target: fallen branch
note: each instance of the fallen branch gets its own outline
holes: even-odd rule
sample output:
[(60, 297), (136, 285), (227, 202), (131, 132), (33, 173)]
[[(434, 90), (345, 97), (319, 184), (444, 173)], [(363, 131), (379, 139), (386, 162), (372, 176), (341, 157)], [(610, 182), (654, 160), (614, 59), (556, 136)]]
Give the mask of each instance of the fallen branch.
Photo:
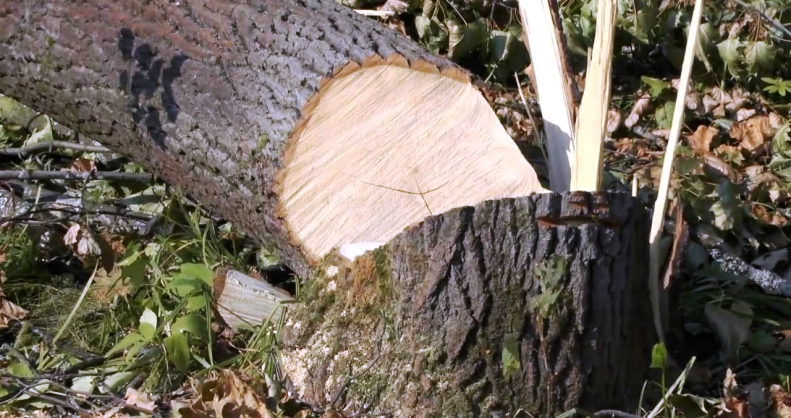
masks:
[(48, 141), (17, 148), (6, 148), (0, 149), (0, 155), (15, 156), (25, 156), (37, 152), (45, 151), (50, 152), (56, 148), (68, 149), (86, 152), (111, 153), (114, 152), (106, 147), (82, 144), (64, 141)]
[(9, 180), (11, 179), (24, 180), (99, 180), (148, 182), (153, 179), (153, 175), (142, 173), (112, 172), (86, 172), (64, 171), (52, 171), (22, 170), (16, 171), (2, 170), (0, 173), (0, 180)]
[(777, 20), (770, 17), (763, 12), (756, 8), (740, 0), (731, 0), (733, 1), (742, 7), (757, 13), (764, 19), (770, 23), (774, 27), (779, 30), (783, 32), (787, 35), (791, 37), (791, 31), (783, 24)]
[(778, 295), (786, 297), (791, 297), (791, 284), (788, 280), (773, 272), (756, 268), (750, 265), (743, 260), (735, 256), (728, 254), (718, 247), (711, 247), (708, 251), (712, 258), (720, 263), (720, 267), (723, 271), (741, 276), (753, 282), (762, 288), (767, 294)]

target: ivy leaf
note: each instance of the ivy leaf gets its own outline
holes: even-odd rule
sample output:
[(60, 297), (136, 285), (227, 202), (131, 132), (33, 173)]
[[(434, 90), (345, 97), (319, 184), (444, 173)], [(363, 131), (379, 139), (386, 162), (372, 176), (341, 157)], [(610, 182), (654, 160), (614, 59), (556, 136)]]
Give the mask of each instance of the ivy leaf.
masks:
[(743, 46), (741, 41), (737, 39), (727, 39), (727, 40), (720, 42), (717, 46), (719, 54), (730, 74), (734, 77), (739, 77), (739, 68), (743, 57), (739, 50)]
[(660, 96), (665, 89), (669, 87), (669, 83), (663, 80), (658, 79), (647, 76), (641, 76), (641, 81), (649, 86), (649, 92), (650, 96), (655, 98)]
[(745, 44), (745, 61), (747, 65), (747, 70), (750, 75), (755, 75), (764, 72), (768, 72), (773, 68), (775, 55), (772, 47), (764, 41), (760, 41), (754, 42), (750, 41)]
[(662, 107), (658, 108), (655, 113), (655, 117), (657, 125), (660, 129), (670, 129), (672, 122), (673, 115), (675, 107), (675, 103), (668, 101)]
[(707, 71), (712, 72), (712, 65), (709, 58), (713, 52), (715, 40), (719, 38), (719, 34), (716, 28), (707, 22), (700, 25), (698, 33), (698, 36), (695, 47), (695, 55), (704, 65)]
[(176, 367), (181, 373), (186, 373), (189, 364), (190, 356), (189, 348), (186, 336), (181, 333), (174, 333), (165, 339), (164, 343), (168, 358)]
[(741, 225), (743, 214), (743, 205), (738, 196), (738, 188), (732, 183), (728, 181), (724, 181), (717, 186), (716, 195), (718, 199), (711, 207), (711, 211), (714, 216), (714, 225), (721, 230), (731, 230), (737, 228)]
[(481, 19), (466, 25), (460, 24), (457, 22), (447, 22), (449, 31), (449, 47), (448, 56), (453, 60), (457, 61), (465, 57), (477, 48), (486, 43), (487, 39), (487, 30), (485, 24)]

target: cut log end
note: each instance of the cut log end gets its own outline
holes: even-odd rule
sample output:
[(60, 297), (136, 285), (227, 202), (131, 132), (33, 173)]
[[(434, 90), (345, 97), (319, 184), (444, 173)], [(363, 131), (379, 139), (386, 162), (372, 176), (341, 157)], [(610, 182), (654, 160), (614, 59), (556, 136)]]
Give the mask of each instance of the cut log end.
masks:
[(303, 116), (288, 143), (283, 166), (278, 174), (279, 214), (287, 223), (294, 242), (300, 244), (310, 260), (319, 260), (333, 249), (360, 242), (386, 242), (406, 227), (432, 215), (462, 206), (473, 205), (487, 199), (523, 196), (543, 191), (535, 172), (519, 151), (484, 98), (471, 84), (467, 75), (460, 70), (448, 69), (441, 71), (427, 62), (417, 61), (406, 67), (403, 59), (375, 57), (365, 60), (362, 65), (350, 62), (327, 81), (303, 109)]
[(218, 314), (218, 318), (222, 320), (226, 325), (235, 330), (254, 327), (260, 325), (265, 321), (276, 324), (282, 316), (281, 303), (293, 300), (292, 296), (286, 291), (273, 286), (263, 279), (249, 276), (238, 271), (227, 268), (218, 269), (213, 280), (213, 287), (214, 307)]

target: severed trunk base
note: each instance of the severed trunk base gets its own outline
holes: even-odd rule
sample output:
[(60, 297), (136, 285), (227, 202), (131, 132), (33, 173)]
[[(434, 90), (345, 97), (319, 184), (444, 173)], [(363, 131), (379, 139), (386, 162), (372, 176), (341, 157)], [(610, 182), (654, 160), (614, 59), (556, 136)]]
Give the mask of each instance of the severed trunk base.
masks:
[(499, 411), (511, 417), (520, 407), (534, 416), (552, 416), (573, 407), (635, 409), (647, 372), (653, 340), (650, 305), (647, 301), (647, 222), (644, 208), (632, 196), (616, 193), (550, 193), (521, 198), (488, 201), (433, 216), (399, 234), (386, 245), (357, 258), (351, 265), (332, 255), (325, 258), (318, 277), (310, 282), (304, 294), (305, 304), (289, 312), (283, 335), (283, 368), (298, 389), (301, 398), (322, 407), (352, 413), (391, 414), (395, 416), (488, 416)]

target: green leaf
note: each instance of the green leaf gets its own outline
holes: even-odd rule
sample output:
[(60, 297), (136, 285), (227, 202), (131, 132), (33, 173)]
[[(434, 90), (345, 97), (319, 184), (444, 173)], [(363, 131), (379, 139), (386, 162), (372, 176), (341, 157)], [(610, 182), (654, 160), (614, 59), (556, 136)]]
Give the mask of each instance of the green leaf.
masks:
[(151, 340), (155, 336), (157, 325), (157, 316), (154, 312), (147, 308), (146, 308), (140, 318), (139, 333), (147, 340)]
[(190, 313), (177, 319), (171, 326), (171, 331), (174, 333), (179, 333), (186, 331), (205, 342), (208, 338), (207, 333), (206, 319), (194, 313)]
[(192, 312), (199, 310), (205, 307), (207, 302), (206, 294), (199, 294), (189, 298), (186, 305), (187, 311)]
[(758, 330), (753, 332), (748, 341), (748, 345), (753, 351), (767, 353), (774, 351), (777, 345), (777, 340), (769, 333), (764, 330)]
[(772, 151), (773, 155), (787, 158), (791, 158), (791, 124), (785, 124), (777, 131), (773, 137), (772, 146)]
[(667, 351), (663, 343), (657, 343), (652, 347), (651, 363), (650, 367), (658, 369), (664, 369), (666, 364), (667, 356)]
[(167, 353), (168, 358), (176, 367), (181, 373), (186, 373), (189, 364), (190, 356), (189, 348), (186, 336), (181, 333), (175, 333), (164, 339), (164, 343)]
[(668, 403), (674, 407), (674, 408), (683, 413), (683, 418), (701, 418), (709, 416), (706, 407), (711, 405), (706, 405), (709, 403), (706, 399), (692, 395), (686, 394), (673, 394), (668, 399)]
[(193, 278), (177, 278), (172, 280), (167, 284), (167, 288), (175, 293), (178, 297), (186, 297), (195, 290), (199, 290), (204, 289), (205, 284), (202, 280)]
[(19, 361), (15, 361), (8, 366), (7, 369), (9, 373), (15, 376), (22, 377), (32, 378), (34, 376), (29, 364)]
[(747, 70), (750, 75), (755, 75), (766, 72), (771, 71), (774, 65), (775, 54), (772, 47), (764, 41), (759, 41), (755, 42), (749, 41), (745, 44), (745, 62), (747, 65)]
[(655, 98), (660, 96), (665, 89), (669, 87), (669, 83), (663, 80), (658, 79), (646, 76), (641, 76), (641, 81), (649, 86), (649, 94)]
[(118, 351), (128, 348), (134, 344), (141, 343), (145, 341), (144, 337), (138, 333), (131, 333), (126, 336), (120, 341), (112, 348), (108, 351), (106, 355), (108, 356)]
[(658, 108), (655, 114), (657, 125), (660, 129), (670, 129), (672, 123), (672, 119), (675, 107), (675, 103), (668, 100), (662, 107)]
[(503, 374), (505, 378), (509, 377), (511, 373), (520, 369), (521, 365), (519, 358), (519, 351), (517, 337), (513, 334), (507, 334), (503, 346), (501, 362), (502, 362)]
[(73, 390), (86, 393), (92, 393), (95, 388), (95, 383), (99, 376), (81, 376), (74, 379), (70, 388)]
[(746, 341), (750, 334), (749, 328), (752, 321), (750, 318), (745, 318), (731, 310), (724, 309), (712, 303), (708, 303), (703, 310), (712, 328), (716, 332), (721, 344), (721, 355), (723, 361), (734, 361), (739, 359), (737, 353), (740, 345)]
[(714, 27), (711, 23), (707, 22), (701, 24), (698, 32), (698, 36), (695, 48), (695, 55), (704, 65), (710, 73), (712, 70), (712, 65), (709, 58), (713, 52), (715, 43), (719, 38), (719, 34), (716, 27)]
[(134, 371), (124, 371), (120, 372), (114, 373), (106, 377), (103, 382), (110, 390), (114, 391), (120, 388), (127, 383), (138, 374)]
[(720, 57), (725, 64), (730, 74), (734, 77), (739, 77), (739, 70), (743, 57), (739, 49), (743, 46), (742, 42), (737, 39), (727, 39), (717, 44), (717, 47)]
[(711, 207), (711, 211), (714, 216), (714, 225), (721, 230), (730, 230), (737, 229), (741, 226), (744, 212), (744, 206), (742, 202), (739, 198), (739, 191), (736, 185), (728, 181), (723, 181), (718, 186), (716, 190), (716, 195), (718, 199)]
[(174, 279), (187, 278), (192, 278), (199, 279), (209, 286), (213, 285), (214, 271), (203, 264), (189, 263), (185, 263), (180, 266), (180, 273), (175, 276)]
[(449, 37), (449, 47), (448, 56), (452, 59), (457, 61), (466, 57), (473, 51), (487, 42), (487, 29), (484, 20), (478, 20), (467, 25), (460, 24), (456, 22), (452, 25), (448, 21)]

